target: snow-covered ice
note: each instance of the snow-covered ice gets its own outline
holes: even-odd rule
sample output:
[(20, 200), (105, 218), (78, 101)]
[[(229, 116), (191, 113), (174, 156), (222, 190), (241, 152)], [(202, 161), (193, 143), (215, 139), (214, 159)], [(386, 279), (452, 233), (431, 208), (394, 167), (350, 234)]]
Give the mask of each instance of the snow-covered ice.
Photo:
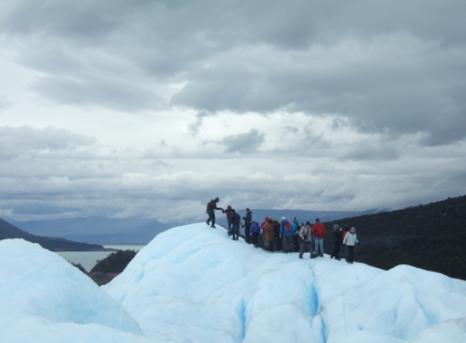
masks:
[(0, 241), (0, 271), (2, 298), (0, 305), (0, 319), (4, 324), (0, 330), (0, 342), (63, 342), (102, 342), (316, 342), (401, 343), (466, 342), (466, 282), (412, 267), (401, 266), (385, 271), (359, 263), (351, 264), (326, 258), (310, 259), (308, 253), (302, 261), (294, 254), (272, 253), (253, 248), (242, 241), (232, 241), (222, 229), (211, 230), (204, 224), (194, 224), (171, 229), (159, 235), (139, 252), (123, 273), (102, 289), (57, 255), (20, 240)]
[(0, 323), (0, 342), (10, 343), (17, 342), (109, 342), (109, 337), (113, 337), (112, 342), (137, 342), (142, 334), (136, 321), (117, 303), (91, 280), (57, 254), (48, 251), (35, 244), (18, 239), (0, 241)]
[(200, 223), (172, 229), (161, 234), (139, 253), (122, 274), (104, 288), (138, 321), (145, 334), (159, 333), (177, 342), (376, 342), (417, 342), (424, 335), (428, 337), (447, 331), (455, 342), (465, 342), (466, 294), (466, 282), (408, 266), (401, 266), (385, 271), (358, 263), (352, 265), (327, 258), (298, 260), (297, 254), (268, 253), (241, 242), (228, 239), (224, 230), (213, 230)]

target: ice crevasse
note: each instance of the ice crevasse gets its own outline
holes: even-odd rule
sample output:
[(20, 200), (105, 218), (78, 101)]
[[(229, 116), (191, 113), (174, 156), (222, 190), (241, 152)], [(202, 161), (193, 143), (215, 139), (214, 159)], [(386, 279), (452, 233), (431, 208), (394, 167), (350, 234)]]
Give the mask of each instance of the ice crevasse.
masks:
[(388, 342), (466, 342), (466, 282), (412, 267), (401, 266), (385, 271), (359, 263), (351, 264), (326, 258), (298, 260), (297, 254), (271, 253), (256, 249), (242, 241), (232, 241), (221, 228), (211, 229), (204, 224), (192, 224), (171, 229), (159, 235), (138, 253), (125, 270), (109, 284), (100, 288), (60, 257), (37, 246), (20, 240), (7, 240), (0, 242), (0, 270), (2, 298), (0, 302), (0, 320), (5, 323), (0, 330), (0, 342), (66, 342), (320, 342)]

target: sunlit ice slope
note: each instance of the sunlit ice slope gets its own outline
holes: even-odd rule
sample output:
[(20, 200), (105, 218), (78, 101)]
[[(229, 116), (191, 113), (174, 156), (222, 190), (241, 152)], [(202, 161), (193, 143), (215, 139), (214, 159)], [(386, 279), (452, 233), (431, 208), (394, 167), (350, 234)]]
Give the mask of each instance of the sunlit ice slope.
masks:
[(136, 256), (123, 273), (104, 288), (138, 323), (146, 337), (163, 337), (166, 342), (352, 342), (466, 342), (466, 282), (407, 266), (401, 266), (385, 271), (357, 263), (352, 265), (326, 257), (310, 260), (308, 254), (301, 261), (296, 254), (271, 253), (256, 249), (240, 240), (233, 242), (222, 228), (210, 229), (203, 223), (177, 227), (160, 234)]

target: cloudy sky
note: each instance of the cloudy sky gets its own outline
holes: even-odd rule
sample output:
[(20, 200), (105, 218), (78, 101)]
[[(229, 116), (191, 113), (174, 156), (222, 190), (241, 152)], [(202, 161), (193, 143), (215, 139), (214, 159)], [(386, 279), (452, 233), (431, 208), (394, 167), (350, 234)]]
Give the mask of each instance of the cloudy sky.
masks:
[(462, 0), (355, 1), (269, 0), (114, 0), (48, 1), (7, 0), (0, 2), (0, 216), (21, 220), (83, 217), (99, 215), (117, 218), (142, 217), (166, 220), (177, 216), (187, 220), (202, 219), (206, 201), (215, 195), (235, 207), (329, 210), (363, 210), (371, 208), (398, 208), (466, 193), (466, 2)]

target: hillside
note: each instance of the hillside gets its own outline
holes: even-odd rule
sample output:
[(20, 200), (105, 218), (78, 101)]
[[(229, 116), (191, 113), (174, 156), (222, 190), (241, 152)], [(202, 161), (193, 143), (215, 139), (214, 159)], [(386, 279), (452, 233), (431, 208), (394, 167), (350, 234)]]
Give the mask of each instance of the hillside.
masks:
[(100, 261), (93, 267), (89, 273), (85, 272), (87, 274), (99, 285), (107, 284), (109, 282), (117, 275), (121, 273), (125, 269), (128, 264), (136, 255), (136, 251), (132, 250), (119, 250), (112, 253), (104, 259)]
[[(466, 195), (437, 202), (384, 213), (360, 216), (326, 223), (327, 228), (331, 228), (335, 222), (341, 225), (348, 224), (357, 228), (358, 236), (361, 243), (356, 249), (356, 260), (385, 269), (391, 268), (399, 264), (408, 264), (433, 271), (437, 271), (456, 278), (466, 279)], [(331, 252), (332, 239), (329, 234), (326, 240), (326, 251)]]
[(43, 247), (50, 250), (55, 251), (93, 251), (102, 250), (105, 248), (103, 246), (96, 244), (90, 244), (72, 241), (62, 238), (39, 236), (31, 234), (7, 222), (0, 218), (0, 240), (12, 238), (21, 238), (30, 242), (37, 243)]

